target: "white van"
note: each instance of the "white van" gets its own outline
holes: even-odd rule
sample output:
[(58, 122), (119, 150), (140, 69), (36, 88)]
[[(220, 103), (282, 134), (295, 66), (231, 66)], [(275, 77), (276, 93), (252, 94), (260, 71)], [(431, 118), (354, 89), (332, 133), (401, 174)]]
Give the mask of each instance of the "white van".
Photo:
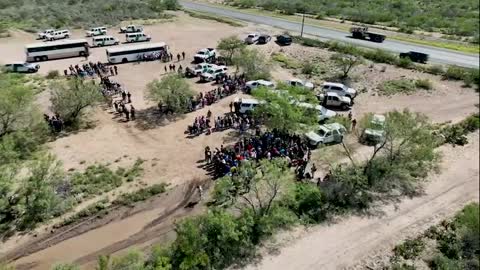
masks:
[(92, 40), (92, 46), (94, 47), (109, 46), (113, 45), (117, 45), (121, 42), (116, 38), (111, 36), (100, 36), (98, 37), (93, 37)]
[(89, 37), (95, 36), (106, 35), (107, 31), (106, 27), (94, 27), (87, 31), (86, 32), (86, 36)]
[(234, 104), (237, 111), (238, 112), (242, 114), (248, 113), (253, 111), (255, 107), (259, 105), (261, 102), (255, 99), (247, 98), (237, 98), (234, 100)]
[(126, 36), (126, 42), (128, 43), (137, 42), (150, 41), (151, 39), (151, 37), (142, 32), (138, 33), (127, 33)]
[(69, 38), (70, 36), (70, 32), (67, 30), (59, 30), (61, 31), (56, 31), (52, 33), (46, 35), (46, 40), (51, 41), (60, 39)]

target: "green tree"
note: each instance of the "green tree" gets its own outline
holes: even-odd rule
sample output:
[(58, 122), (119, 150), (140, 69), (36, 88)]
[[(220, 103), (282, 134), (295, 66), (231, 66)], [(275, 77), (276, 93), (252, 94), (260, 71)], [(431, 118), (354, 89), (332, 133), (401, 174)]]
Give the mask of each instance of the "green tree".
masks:
[[(311, 92), (309, 93), (303, 89), (291, 87), (286, 90), (278, 91), (274, 91), (264, 88), (257, 88), (251, 93), (254, 97), (262, 102), (253, 112), (255, 117), (260, 120), (268, 129), (276, 129), (283, 132), (290, 133), (294, 133), (307, 130), (309, 129), (318, 123), (318, 115), (315, 109), (313, 109), (316, 105), (312, 99), (316, 99)], [(302, 100), (305, 106), (301, 106), (297, 103)], [(305, 103), (311, 104), (306, 106)]]
[(79, 79), (73, 79), (66, 82), (56, 82), (51, 84), (52, 94), (50, 100), (52, 104), (52, 111), (60, 116), (63, 120), (65, 125), (69, 126), (77, 124), (85, 109), (97, 105), (102, 99), (100, 88), (100, 86), (95, 84), (94, 82), (86, 81)]
[(23, 209), (21, 209), (22, 215), (19, 224), (19, 229), (31, 229), (37, 224), (46, 220), (54, 216), (57, 210), (62, 204), (61, 199), (56, 193), (55, 187), (64, 176), (59, 163), (51, 155), (47, 155), (38, 158), (34, 161), (28, 164), (28, 170), (29, 174), (20, 181), (21, 184), (17, 193), (22, 203), (17, 205)]
[(191, 99), (195, 94), (186, 80), (178, 75), (167, 75), (161, 80), (155, 80), (151, 82), (147, 85), (147, 98), (152, 101), (156, 102), (161, 106), (165, 106), (167, 110), (171, 111), (175, 113), (185, 113), (189, 111), (191, 104)]
[(334, 54), (332, 57), (337, 66), (341, 71), (342, 72), (341, 77), (344, 78), (348, 78), (350, 72), (351, 72), (353, 68), (359, 65), (363, 62), (362, 58), (358, 56), (349, 55), (345, 54)]
[(284, 159), (275, 159), (273, 160), (262, 160), (257, 164), (253, 162), (243, 163), (232, 176), (226, 176), (217, 181), (220, 183), (214, 187), (213, 199), (220, 205), (227, 206), (233, 205), (241, 210), (248, 209), (253, 212), (255, 216), (268, 216), (273, 207), (275, 202), (286, 196), (292, 196), (294, 179), (295, 179), (293, 172), (288, 167), (288, 162)]
[(125, 255), (113, 258), (110, 268), (112, 270), (126, 270), (124, 269), (133, 270), (143, 270), (144, 263), (143, 254), (140, 252), (135, 250), (131, 250)]
[(9, 74), (0, 74), (0, 137), (12, 132), (25, 129), (37, 124), (39, 121), (40, 115), (38, 110), (34, 103), (34, 95), (32, 89), (29, 87), (25, 86), (20, 77)]
[(228, 64), (232, 64), (233, 62), (233, 58), (235, 55), (240, 53), (246, 46), (245, 42), (239, 39), (238, 37), (234, 36), (229, 36), (231, 37), (224, 38), (219, 41), (217, 45), (217, 48), (221, 54), (225, 57)]
[(250, 80), (254, 80), (263, 79), (268, 80), (271, 76), (270, 72), (271, 64), (266, 57), (266, 56), (255, 49), (248, 49), (244, 48), (239, 53), (234, 55), (232, 62), (245, 73), (246, 78)]

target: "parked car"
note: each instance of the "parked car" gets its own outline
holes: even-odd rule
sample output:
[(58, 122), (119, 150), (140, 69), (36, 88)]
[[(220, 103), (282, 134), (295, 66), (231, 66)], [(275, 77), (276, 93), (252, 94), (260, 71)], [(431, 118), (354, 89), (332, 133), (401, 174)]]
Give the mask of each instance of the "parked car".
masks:
[(336, 116), (338, 114), (337, 113), (324, 107), (320, 105), (315, 105), (308, 103), (300, 102), (299, 101), (298, 106), (308, 109), (313, 109), (318, 116), (318, 121), (321, 122)]
[(345, 96), (350, 98), (351, 99), (355, 98), (357, 94), (357, 91), (352, 88), (350, 88), (345, 85), (340, 83), (324, 82), (322, 85), (322, 90), (325, 92), (334, 92), (341, 96)]
[(194, 77), (199, 76), (203, 73), (212, 68), (216, 67), (216, 65), (215, 64), (205, 63), (201, 63), (191, 67), (187, 67), (186, 69), (186, 73), (185, 73), (187, 77)]
[(257, 105), (258, 106), (261, 102), (255, 99), (245, 98), (235, 98), (234, 102), (233, 102), (235, 107), (235, 111), (242, 114), (249, 113), (251, 113)]
[(106, 27), (95, 27), (85, 32), (87, 37), (98, 36), (105, 35), (107, 34), (107, 30)]
[(328, 107), (337, 107), (343, 109), (341, 110), (346, 110), (350, 107), (352, 106), (352, 102), (350, 98), (346, 96), (341, 96), (337, 94), (339, 93), (333, 92), (327, 92), (317, 96), (320, 101), (321, 104)]
[(369, 145), (375, 145), (381, 142), (385, 139), (385, 116), (376, 114), (374, 115), (373, 115), (367, 128), (363, 131), (361, 136), (360, 138), (360, 142)]
[(143, 27), (141, 26), (133, 25), (129, 25), (125, 27), (120, 27), (120, 33), (130, 33), (143, 32)]
[(428, 54), (412, 51), (410, 51), (406, 53), (400, 53), (399, 57), (402, 58), (409, 58), (412, 62), (423, 63), (423, 64), (427, 63), (428, 59), (429, 59), (429, 55)]
[(40, 65), (26, 62), (13, 62), (15, 63), (6, 64), (4, 67), (7, 72), (24, 73), (34, 73), (38, 71), (40, 67)]
[(249, 33), (245, 40), (245, 43), (248, 44), (253, 44), (257, 43), (258, 40), (260, 36), (258, 33), (251, 33), (250, 35)]
[(314, 84), (310, 82), (306, 81), (303, 81), (299, 79), (295, 78), (292, 79), (288, 80), (287, 79), (287, 84), (293, 86), (299, 87), (303, 87), (307, 89), (313, 90), (314, 88)]
[(48, 29), (42, 32), (38, 33), (38, 38), (41, 39), (45, 39), (48, 34), (51, 34), (57, 30), (54, 29)]
[(214, 60), (216, 56), (216, 50), (213, 48), (206, 48), (199, 50), (194, 56), (194, 62), (196, 63), (209, 62)]
[(338, 123), (332, 123), (330, 124), (320, 125), (317, 131), (311, 131), (305, 134), (305, 136), (312, 147), (316, 147), (320, 145), (327, 144), (339, 143), (343, 141), (343, 137), (347, 130), (344, 126)]
[(287, 46), (291, 45), (292, 41), (292, 38), (288, 35), (285, 34), (277, 36), (276, 40), (277, 44), (281, 45), (282, 46)]
[(250, 81), (246, 82), (245, 87), (246, 92), (249, 93), (254, 89), (258, 87), (262, 86), (273, 89), (275, 87), (274, 83), (269, 81), (263, 80), (257, 80), (253, 81)]
[(271, 41), (271, 36), (269, 35), (263, 34), (265, 35), (260, 35), (257, 41), (257, 44), (266, 44)]
[(150, 41), (151, 39), (150, 35), (148, 35), (142, 32), (138, 32), (140, 33), (127, 33), (126, 36), (126, 41), (127, 43), (140, 42)]
[(218, 78), (222, 78), (227, 75), (226, 74), (228, 69), (226, 66), (214, 66), (201, 74), (200, 76), (202, 81), (207, 81), (205, 82), (213, 81)]
[(46, 40), (50, 41), (62, 39), (68, 38), (70, 37), (70, 33), (69, 30), (60, 30), (46, 35)]
[(93, 37), (92, 40), (92, 45), (93, 47), (108, 46), (113, 45), (117, 45), (121, 42), (118, 39), (112, 36), (100, 36), (98, 37)]

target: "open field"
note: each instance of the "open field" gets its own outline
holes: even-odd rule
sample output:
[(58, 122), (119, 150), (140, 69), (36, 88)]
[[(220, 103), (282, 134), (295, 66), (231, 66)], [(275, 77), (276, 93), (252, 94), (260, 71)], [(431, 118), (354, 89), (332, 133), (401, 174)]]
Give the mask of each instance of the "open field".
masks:
[[(145, 87), (148, 82), (165, 77), (164, 64), (157, 61), (118, 65), (119, 75), (112, 78), (126, 87), (132, 95), (133, 104), (137, 109), (137, 120), (126, 122), (115, 114), (113, 109), (102, 106), (90, 112), (94, 127), (71, 134), (48, 143), (49, 151), (61, 160), (65, 169), (81, 170), (94, 163), (114, 163), (120, 166), (139, 158), (145, 160), (142, 184), (170, 183), (169, 192), (130, 208), (119, 208), (102, 218), (88, 221), (51, 232), (52, 225), (62, 220), (57, 219), (29, 234), (17, 235), (0, 245), (0, 257), (11, 258), (19, 269), (48, 269), (57, 262), (72, 261), (90, 270), (99, 254), (119, 254), (132, 247), (148, 250), (153, 244), (170, 242), (174, 235), (172, 231), (174, 223), (184, 217), (202, 212), (204, 206), (186, 207), (197, 194), (195, 188), (197, 183), (210, 182), (210, 178), (199, 165), (204, 156), (203, 151), (206, 146), (217, 147), (231, 143), (238, 134), (227, 131), (187, 138), (185, 131), (197, 116), (205, 115), (209, 109), (215, 116), (222, 115), (229, 110), (228, 104), (237, 96), (230, 96), (206, 108), (172, 119), (160, 119), (155, 111), (155, 105), (145, 99)], [(402, 202), (396, 212), (391, 206), (385, 207), (386, 217), (374, 218), (357, 217), (349, 218), (329, 227), (323, 226), (314, 229), (296, 242), (292, 247), (281, 251), (284, 256), (266, 260), (261, 269), (280, 269), (295, 262), (304, 264), (294, 266), (305, 267), (311, 265), (335, 268), (351, 265), (364, 258), (367, 253), (408, 234), (408, 224), (423, 224), (451, 214), (465, 202), (478, 199), (478, 145), (478, 132), (469, 137), (472, 143), (462, 148), (442, 147), (441, 151), (444, 155), (441, 173), (430, 177), (431, 182), (426, 189), (426, 196)], [(356, 119), (369, 112), (380, 113), (407, 108), (427, 115), (435, 122), (458, 122), (477, 110), (478, 94), (473, 89), (463, 87), (462, 82), (442, 80), (440, 77), (385, 65), (366, 63), (353, 70), (351, 86), (362, 92), (355, 101), (353, 112)], [(190, 66), (190, 60), (198, 49), (215, 46), (220, 39), (232, 35), (243, 37), (250, 32), (266, 32), (276, 34), (282, 31), (267, 26), (249, 25), (239, 27), (190, 17), (178, 11), (175, 21), (145, 26), (145, 32), (151, 35), (153, 42), (166, 41), (174, 55), (185, 51), (186, 58), (175, 65)], [(308, 78), (318, 85), (331, 75), (329, 59), (333, 53), (296, 44), (285, 48), (271, 42), (266, 45), (251, 45), (267, 56), (280, 52), (300, 62), (314, 61), (327, 71), (323, 74)], [(378, 87), (386, 81), (403, 78), (431, 80), (433, 90), (415, 92), (410, 95), (399, 94), (385, 97), (378, 93)], [(14, 32), (11, 38), (0, 39), (0, 58), (6, 62), (24, 59), (24, 44), (35, 42), (34, 35), (22, 32)], [(40, 74), (45, 75), (51, 70), (59, 70), (61, 75), (69, 65), (86, 63), (82, 57), (40, 63)], [(286, 80), (295, 76), (305, 78), (298, 70), (283, 69), (277, 65), (272, 72), (274, 80)], [(37, 94), (37, 101), (45, 112), (49, 111), (49, 90)], [(138, 189), (140, 185), (126, 184), (107, 194), (111, 197)], [(195, 78), (187, 81), (197, 93), (217, 87), (210, 84), (197, 83)], [(94, 48), (88, 61), (106, 61), (105, 48)], [(73, 30), (73, 37), (81, 37), (83, 32)], [(350, 258), (336, 264), (332, 258)], [(313, 249), (307, 245), (315, 245), (325, 250)], [(77, 211), (88, 205), (89, 201), (78, 207)], [(385, 238), (372, 239), (385, 233)], [(114, 34), (122, 41), (124, 35)], [(329, 239), (332, 244), (325, 245), (325, 239)], [(350, 244), (357, 241), (354, 249)]]

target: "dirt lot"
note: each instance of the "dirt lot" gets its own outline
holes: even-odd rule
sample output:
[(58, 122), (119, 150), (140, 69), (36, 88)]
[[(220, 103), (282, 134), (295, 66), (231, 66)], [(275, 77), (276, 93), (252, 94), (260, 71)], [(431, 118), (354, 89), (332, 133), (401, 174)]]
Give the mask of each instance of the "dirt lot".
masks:
[[(215, 133), (209, 136), (202, 135), (193, 139), (186, 138), (184, 132), (196, 116), (203, 115), (210, 109), (214, 116), (227, 112), (229, 103), (234, 97), (227, 98), (208, 108), (197, 111), (175, 120), (151, 121), (152, 104), (144, 99), (146, 83), (156, 78), (160, 79), (164, 74), (164, 64), (157, 62), (119, 65), (119, 74), (114, 80), (124, 85), (132, 94), (133, 103), (138, 112), (138, 121), (126, 123), (114, 115), (112, 108), (100, 108), (90, 113), (96, 127), (58, 139), (47, 146), (63, 163), (66, 170), (71, 168), (80, 169), (97, 162), (104, 163), (128, 164), (138, 157), (145, 160), (145, 174), (142, 181), (148, 184), (167, 182), (171, 184), (174, 196), (139, 210), (135, 214), (114, 218), (83, 230), (76, 230), (65, 238), (59, 237), (53, 242), (50, 235), (46, 244), (22, 245), (35, 238), (29, 235), (15, 237), (0, 246), (0, 253), (19, 254), (19, 250), (26, 249), (37, 252), (14, 257), (18, 259), (15, 263), (23, 268), (48, 269), (55, 261), (74, 261), (88, 266), (99, 253), (113, 253), (132, 246), (145, 247), (156, 240), (161, 231), (172, 225), (174, 219), (189, 213), (173, 213), (167, 223), (156, 224), (145, 233), (138, 235), (153, 221), (163, 216), (184, 198), (185, 187), (194, 179), (207, 179), (205, 171), (199, 167), (198, 161), (202, 159), (204, 146), (217, 146), (230, 142), (232, 138), (231, 132)], [(367, 90), (356, 99), (354, 114), (356, 118), (367, 112), (381, 112), (406, 108), (425, 113), (436, 122), (457, 121), (478, 109), (473, 106), (478, 102), (478, 95), (472, 89), (463, 89), (460, 83), (444, 81), (432, 76), (389, 67), (382, 73), (379, 64), (372, 67), (365, 65), (357, 70), (355, 76), (360, 78), (351, 84), (358, 89)], [(252, 31), (281, 31), (253, 25), (237, 28), (214, 22), (195, 19), (181, 15), (174, 21), (145, 27), (145, 32), (151, 35), (154, 41), (165, 41), (174, 53), (185, 51), (189, 61), (197, 49), (215, 45), (220, 38), (235, 34), (243, 36)], [(407, 96), (386, 97), (375, 95), (375, 88), (382, 80), (402, 77), (429, 77), (434, 82), (434, 90)], [(335, 241), (337, 232), (333, 228), (347, 228), (346, 235), (350, 233), (350, 222), (359, 222), (372, 229), (372, 236), (376, 231), (375, 222), (388, 222), (383, 220), (376, 221), (353, 218), (353, 221), (319, 229), (319, 237), (314, 234), (307, 238), (328, 250), (321, 239), (327, 239), (336, 245), (326, 258), (342, 255), (334, 252), (336, 247), (350, 248), (349, 243), (353, 238)], [(23, 46), (34, 41), (34, 36), (24, 33), (15, 33), (12, 38), (0, 39), (0, 58), (5, 61), (17, 61), (24, 58)], [(326, 60), (331, 53), (311, 48), (304, 48), (297, 45), (281, 48), (272, 42), (264, 46), (256, 46), (266, 53), (282, 51), (300, 60), (317, 58)], [(458, 160), (459, 164), (455, 163), (445, 169), (446, 173), (432, 183), (443, 183), (436, 194), (443, 192), (453, 201), (464, 199), (461, 192), (450, 193), (444, 177), (465, 180), (473, 173), (478, 171), (478, 167), (462, 171), (455, 167), (462, 163)], [(424, 207), (422, 216), (414, 216), (412, 220), (423, 219), (444, 208), (438, 205), (439, 200), (423, 197), (410, 203), (412, 208)], [(57, 69), (61, 71), (71, 64), (83, 63), (84, 59), (72, 58), (41, 63), (41, 73), (45, 74), (50, 70)], [(455, 149), (452, 153), (472, 161), (479, 154), (471, 146)], [(273, 73), (276, 80), (284, 80), (293, 76), (291, 70), (277, 68)], [(94, 49), (90, 61), (105, 61), (104, 48)], [(208, 84), (197, 84), (192, 78), (191, 84), (198, 93), (215, 87)], [(39, 103), (48, 111), (48, 91), (39, 95)], [(116, 190), (116, 194), (138, 188), (134, 185), (127, 185)], [(42, 236), (49, 227), (45, 226), (36, 231)], [(405, 212), (390, 212), (400, 219)], [(186, 61), (181, 61), (182, 67), (190, 64)], [(291, 248), (303, 246), (300, 241)], [(75, 36), (81, 37), (82, 32), (74, 32)], [(430, 205), (424, 203), (429, 199), (433, 200)], [(458, 149), (468, 149), (460, 153)], [(467, 190), (462, 185), (459, 190)], [(294, 262), (295, 257), (289, 257)], [(463, 177), (450, 177), (459, 175)], [(308, 258), (301, 260), (307, 262)]]

